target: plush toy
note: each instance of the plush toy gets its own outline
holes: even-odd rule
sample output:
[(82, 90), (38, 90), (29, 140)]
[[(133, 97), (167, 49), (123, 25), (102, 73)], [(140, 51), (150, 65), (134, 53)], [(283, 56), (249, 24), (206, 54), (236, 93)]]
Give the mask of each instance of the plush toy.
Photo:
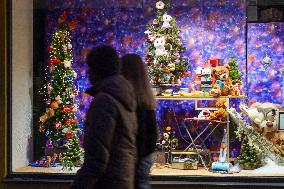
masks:
[(216, 103), (216, 107), (219, 109), (211, 113), (210, 114), (210, 119), (224, 121), (228, 120), (227, 119), (227, 110), (226, 112), (227, 107), (226, 103), (226, 99), (219, 99)]
[(240, 105), (240, 109), (245, 113), (254, 124), (253, 127), (254, 125), (255, 130), (261, 134), (263, 136), (270, 140), (273, 140), (277, 131), (278, 125), (278, 114), (279, 108), (282, 106), (270, 103), (253, 103), (250, 108), (243, 104)]
[(219, 108), (219, 109), (211, 113), (210, 114), (210, 119), (214, 120), (225, 121), (227, 120), (227, 114), (226, 109), (222, 108)]
[(163, 16), (163, 23), (162, 28), (170, 28), (171, 27), (170, 22), (172, 19), (173, 18), (169, 15), (165, 14)]
[(167, 66), (167, 70), (171, 72), (175, 70), (175, 64), (173, 63), (169, 63)]
[(240, 96), (241, 94), (240, 87), (240, 83), (234, 83), (236, 84), (232, 85), (232, 90), (231, 95), (234, 96)]
[(166, 41), (164, 37), (163, 36), (161, 37), (157, 37), (154, 41), (155, 52), (155, 56), (160, 56), (167, 55), (168, 53), (165, 49), (165, 47)]
[(212, 69), (213, 80), (212, 78), (213, 85), (214, 84), (218, 84), (220, 87), (222, 97), (223, 96), (225, 96), (230, 95), (231, 87), (232, 84), (231, 83), (229, 76), (229, 71), (230, 67), (229, 65), (226, 65), (222, 66), (218, 66)]
[(210, 90), (209, 94), (214, 97), (219, 97), (221, 94), (220, 86), (218, 84), (214, 84), (212, 89)]

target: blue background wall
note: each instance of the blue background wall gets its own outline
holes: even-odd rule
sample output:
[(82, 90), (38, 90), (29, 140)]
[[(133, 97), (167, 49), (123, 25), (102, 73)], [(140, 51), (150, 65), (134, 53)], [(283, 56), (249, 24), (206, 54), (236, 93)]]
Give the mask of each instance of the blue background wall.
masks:
[[(193, 81), (194, 75), (194, 70), (211, 57), (217, 57), (225, 59), (225, 63), (231, 55), (236, 58), (243, 75), (243, 90), (245, 93), (248, 85), (248, 101), (250, 102), (261, 101), (259, 102), (270, 101), (276, 103), (282, 103), (283, 99), (283, 91), (282, 87), (283, 79), (280, 68), (284, 69), (283, 56), (283, 42), (284, 26), (282, 23), (274, 24), (248, 24), (249, 37), (248, 52), (249, 57), (248, 66), (248, 71), (249, 84), (246, 83), (246, 65), (245, 52), (246, 48), (245, 37), (245, 0), (172, 0), (172, 5), (169, 14), (177, 18), (177, 23), (181, 30), (181, 37), (186, 49), (183, 55), (188, 61), (191, 67), (191, 76), (183, 82)], [(81, 118), (83, 119), (89, 103), (91, 99), (83, 93), (88, 86), (87, 71), (85, 60), (87, 54), (92, 47), (103, 44), (109, 44), (115, 47), (119, 51), (120, 55), (131, 52), (138, 53), (143, 57), (147, 47), (145, 43), (146, 37), (144, 33), (147, 24), (155, 18), (155, 6), (152, 0), (106, 0), (102, 1), (86, 0), (47, 0), (47, 12), (46, 39), (48, 44), (54, 31), (58, 25), (57, 20), (59, 16), (63, 11), (67, 12), (69, 21), (76, 19), (80, 22), (72, 32), (74, 52), (74, 68), (78, 74), (78, 78), (76, 84), (81, 92), (77, 99), (80, 104)], [(194, 110), (193, 103), (189, 101), (180, 102), (164, 101), (159, 101), (157, 110), (159, 125), (162, 127), (170, 125), (174, 128), (178, 137), (182, 139), (183, 131), (179, 132), (180, 125), (184, 116), (192, 116), (198, 114)], [(262, 67), (261, 60), (267, 55), (272, 58), (272, 64), (269, 68)], [(219, 143), (220, 137), (211, 137), (207, 143), (208, 147)], [(239, 101), (232, 101), (231, 106), (237, 105)], [(193, 133), (198, 127), (191, 127)], [(48, 61), (48, 55), (46, 57)]]

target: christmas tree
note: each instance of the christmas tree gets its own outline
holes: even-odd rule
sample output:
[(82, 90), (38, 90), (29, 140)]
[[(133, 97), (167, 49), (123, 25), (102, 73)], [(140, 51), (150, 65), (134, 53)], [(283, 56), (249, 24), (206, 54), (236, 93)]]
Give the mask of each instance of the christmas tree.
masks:
[(51, 44), (48, 49), (49, 53), (50, 53), (49, 68), (50, 73), (48, 74), (49, 78), (45, 87), (47, 94), (47, 100), (46, 98), (47, 108), (45, 114), (40, 117), (39, 124), (39, 132), (45, 134), (49, 148), (66, 148), (67, 150), (63, 155), (63, 167), (72, 167), (77, 164), (83, 155), (78, 136), (82, 132), (78, 127), (78, 120), (75, 115), (78, 108), (74, 100), (75, 96), (78, 94), (78, 90), (74, 86), (74, 80), (77, 76), (77, 74), (72, 68), (72, 47), (69, 29), (75, 28), (73, 27), (75, 22), (70, 22), (68, 29), (66, 21), (67, 16), (65, 12), (58, 18), (59, 28), (52, 34)]
[(261, 162), (261, 160), (257, 150), (252, 144), (249, 144), (248, 140), (244, 140), (242, 143), (241, 149), (240, 152), (238, 159), (240, 164), (246, 169), (253, 169), (257, 167)]
[(156, 2), (156, 7), (157, 11), (156, 18), (147, 26), (147, 30), (144, 33), (148, 35), (147, 39), (147, 43), (148, 49), (146, 53), (146, 58), (145, 60), (148, 66), (148, 71), (151, 79), (151, 83), (156, 84), (179, 84), (182, 77), (187, 77), (188, 73), (187, 71), (188, 67), (187, 63), (183, 59), (181, 55), (185, 48), (181, 42), (179, 34), (180, 34), (180, 31), (176, 24), (176, 19), (166, 13), (170, 5), (169, 0), (165, 0)]
[(230, 59), (228, 63), (228, 64), (230, 67), (229, 71), (229, 75), (232, 80), (233, 83), (239, 83), (237, 82), (241, 83), (241, 77), (242, 75), (239, 70), (237, 61), (236, 60), (234, 57), (230, 57)]

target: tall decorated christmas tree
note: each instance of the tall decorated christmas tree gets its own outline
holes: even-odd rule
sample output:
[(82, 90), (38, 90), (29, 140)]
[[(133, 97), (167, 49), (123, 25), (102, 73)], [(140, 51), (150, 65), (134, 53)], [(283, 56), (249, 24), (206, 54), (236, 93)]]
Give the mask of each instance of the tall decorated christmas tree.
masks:
[(47, 107), (45, 114), (40, 117), (39, 124), (39, 132), (45, 134), (47, 142), (47, 147), (52, 148), (62, 148), (66, 150), (62, 155), (62, 161), (63, 167), (72, 167), (81, 162), (83, 155), (83, 153), (78, 135), (82, 132), (78, 127), (78, 120), (75, 115), (79, 106), (73, 101), (78, 92), (74, 85), (74, 80), (77, 76), (77, 74), (72, 67), (72, 47), (70, 33), (69, 29), (73, 29), (75, 24), (74, 21), (67, 24), (66, 20), (67, 16), (65, 12), (58, 18), (59, 26), (52, 35), (51, 43), (48, 49), (50, 55), (48, 80), (46, 86), (47, 97), (46, 101)]
[(156, 2), (156, 8), (157, 10), (156, 17), (147, 27), (145, 34), (147, 34), (147, 44), (148, 48), (145, 60), (148, 66), (148, 70), (151, 80), (151, 84), (180, 84), (180, 78), (188, 76), (188, 65), (186, 61), (182, 57), (182, 53), (185, 49), (180, 39), (180, 31), (177, 26), (175, 18), (169, 15), (167, 12), (170, 6), (169, 0), (164, 0)]

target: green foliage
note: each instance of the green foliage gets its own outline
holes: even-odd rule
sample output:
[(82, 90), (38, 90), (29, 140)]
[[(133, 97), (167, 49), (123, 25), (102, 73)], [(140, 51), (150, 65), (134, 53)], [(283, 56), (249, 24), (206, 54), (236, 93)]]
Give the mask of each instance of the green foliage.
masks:
[(75, 136), (73, 138), (69, 139), (65, 145), (64, 145), (67, 149), (67, 150), (63, 155), (62, 164), (64, 169), (66, 168), (71, 169), (75, 166), (79, 165), (83, 163), (83, 156), (84, 152), (80, 145), (79, 139)]
[(261, 161), (261, 159), (257, 149), (251, 144), (249, 144), (248, 140), (244, 140), (242, 143), (241, 149), (240, 152), (238, 159), (240, 164), (243, 165), (249, 165), (253, 168), (254, 168), (259, 165), (260, 165)]
[(234, 57), (230, 57), (229, 63), (228, 64), (230, 67), (229, 71), (229, 75), (233, 82), (241, 82), (241, 79), (242, 75), (240, 71), (239, 72), (238, 64), (235, 58)]
[[(148, 49), (146, 53), (146, 62), (148, 66), (148, 72), (150, 76), (152, 83), (159, 84), (169, 84), (178, 83), (178, 79), (180, 79), (186, 73), (188, 69), (188, 65), (186, 61), (182, 59), (182, 52), (186, 49), (181, 42), (179, 34), (180, 34), (180, 30), (177, 26), (176, 21), (173, 16), (169, 28), (162, 28), (163, 22), (163, 15), (167, 14), (167, 10), (170, 6), (170, 1), (166, 1), (164, 0), (165, 8), (161, 9), (157, 9), (156, 17), (152, 23), (148, 24), (147, 31), (149, 32), (147, 42)], [(166, 41), (165, 48), (167, 55), (156, 55), (155, 52), (156, 49), (154, 45), (154, 40), (158, 37), (164, 37)], [(175, 64), (175, 70), (169, 70), (168, 64)]]
[(77, 110), (77, 106), (74, 101), (74, 99), (78, 92), (74, 86), (74, 80), (77, 74), (76, 73), (71, 66), (72, 62), (72, 47), (70, 33), (65, 23), (62, 23), (52, 36), (51, 43), (48, 49), (50, 53), (49, 78), (45, 87), (47, 95), (46, 102), (47, 100), (47, 111), (40, 117), (39, 126), (39, 132), (45, 135), (47, 139), (51, 139), (54, 147), (62, 147), (67, 140), (67, 151), (63, 157), (63, 164), (67, 167), (71, 167), (75, 165), (82, 156), (82, 152), (78, 137), (78, 135), (81, 131), (78, 127), (78, 121), (75, 115)]

